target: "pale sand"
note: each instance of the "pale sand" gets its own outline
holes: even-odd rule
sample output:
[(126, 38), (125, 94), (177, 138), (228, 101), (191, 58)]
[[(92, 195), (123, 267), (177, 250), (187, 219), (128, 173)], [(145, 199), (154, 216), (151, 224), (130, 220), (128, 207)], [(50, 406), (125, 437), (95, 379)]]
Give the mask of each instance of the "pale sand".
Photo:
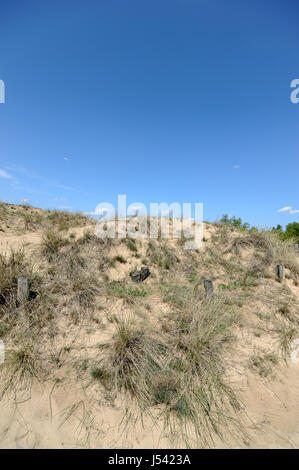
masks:
[[(7, 448), (168, 448), (174, 445), (169, 435), (163, 429), (159, 419), (156, 423), (147, 418), (142, 426), (140, 422), (130, 430), (129, 435), (124, 435), (121, 423), (126, 403), (116, 402), (110, 405), (105, 402), (96, 386), (92, 385), (86, 388), (69, 376), (63, 385), (55, 385), (54, 380), (49, 380), (42, 384), (34, 384), (31, 391), (0, 401), (0, 448)], [(277, 368), (276, 377), (272, 380), (266, 380), (246, 368), (246, 359), (255, 348), (258, 341), (249, 329), (238, 330), (237, 335), (241, 340), (235, 346), (235, 359), (228, 372), (236, 390), (238, 390), (246, 411), (242, 419), (246, 426), (248, 438), (238, 443), (229, 436), (224, 436), (224, 442), (216, 439), (214, 447), (284, 448), (299, 448), (299, 364), (281, 362)], [(21, 236), (0, 234), (0, 252), (6, 254), (12, 249), (18, 249), (23, 247), (27, 250), (33, 250), (41, 241), (41, 232), (25, 233)], [(102, 331), (91, 335), (81, 332), (80, 342), (87, 344), (96, 343), (108, 333)], [(112, 279), (122, 279), (133, 265), (133, 260), (130, 265), (119, 265), (117, 269), (112, 268), (109, 273)], [(70, 230), (77, 235), (81, 235), (89, 228), (93, 231), (94, 225)], [(128, 255), (125, 247), (118, 247), (114, 253), (118, 255)], [(121, 304), (116, 302), (114, 308), (120, 314), (125, 313)], [(65, 342), (71, 342), (72, 329), (66, 332)], [(298, 299), (298, 288), (288, 284)], [(206, 239), (215, 228), (211, 227), (206, 230)], [(59, 372), (63, 376), (64, 366)], [(165, 305), (160, 304), (161, 309), (165, 309)]]

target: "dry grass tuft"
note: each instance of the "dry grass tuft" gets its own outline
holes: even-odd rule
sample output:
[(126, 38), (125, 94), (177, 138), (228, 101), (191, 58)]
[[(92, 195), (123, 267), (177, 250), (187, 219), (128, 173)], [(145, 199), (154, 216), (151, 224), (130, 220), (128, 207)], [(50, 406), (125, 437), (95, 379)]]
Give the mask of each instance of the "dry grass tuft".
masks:
[(249, 362), (249, 367), (253, 370), (257, 372), (262, 377), (266, 378), (272, 375), (273, 373), (273, 367), (278, 364), (278, 358), (276, 354), (274, 353), (267, 353), (263, 354), (255, 354), (250, 357)]
[[(5, 306), (16, 301), (17, 277), (22, 276), (29, 277), (32, 271), (32, 267), (26, 259), (25, 256), (24, 250), (20, 250), (16, 251), (11, 251), (9, 257), (7, 258), (0, 254), (0, 291), (1, 297), (5, 302)], [(1, 304), (0, 307), (1, 310)]]
[(58, 257), (60, 249), (70, 243), (67, 239), (62, 237), (59, 233), (52, 229), (48, 229), (44, 231), (42, 241), (42, 254), (46, 257), (49, 262), (54, 261)]
[(15, 342), (13, 348), (6, 350), (4, 363), (0, 365), (0, 376), (1, 380), (0, 389), (0, 400), (4, 395), (14, 392), (30, 389), (33, 379), (39, 379), (42, 373), (42, 360), (38, 351), (36, 338), (28, 334), (24, 336), (14, 337)]
[[(227, 226), (211, 227), (212, 237), (199, 252), (182, 250), (180, 243), (162, 241), (102, 240), (89, 231), (80, 238), (61, 233), (76, 221), (64, 213), (48, 213), (41, 245), (35, 260), (35, 271), (22, 251), (13, 253), (7, 258), (0, 256), (0, 335), (7, 345), (6, 361), (0, 368), (1, 385), (0, 395), (29, 387), (33, 380), (43, 380), (47, 371), (56, 372), (61, 365), (65, 349), (66, 330), (70, 329), (75, 350), (85, 350), (88, 358), (82, 363), (78, 380), (91, 379), (103, 386), (104, 396), (126, 398), (125, 404), (135, 404), (140, 411), (163, 419), (168, 434), (176, 435), (180, 444), (199, 446), (211, 446), (215, 435), (222, 437), (224, 433), (243, 432), (238, 419), (241, 407), (226, 375), (235, 331), (235, 326), (255, 328), (269, 339), (271, 334), (276, 333), (283, 356), (287, 357), (298, 326), (296, 298), (291, 281), (296, 278), (298, 267), (291, 242), (281, 241), (274, 233), (237, 231)], [(251, 350), (244, 362), (261, 376), (271, 378), (277, 359), (275, 354), (260, 353), (250, 357)], [(152, 275), (147, 284), (133, 285), (129, 278), (133, 257), (140, 257), (151, 267)], [(19, 276), (28, 277), (36, 296), (22, 306), (16, 307), (16, 281)], [(84, 334), (100, 334), (103, 328), (105, 340), (98, 346), (82, 346), (79, 340)], [(277, 263), (286, 265), (288, 278), (280, 285), (275, 279), (275, 268)], [(112, 267), (119, 268), (121, 263), (123, 276), (118, 282), (110, 280), (106, 271)], [(207, 299), (203, 285), (203, 279), (212, 279), (214, 283), (214, 295)], [(30, 208), (21, 208), (23, 220), (32, 228), (35, 223)], [(79, 357), (69, 354), (66, 369), (73, 366)], [(121, 256), (116, 249), (123, 243), (124, 253), (131, 251), (131, 256)], [(7, 210), (0, 205), (0, 217)], [(196, 436), (196, 441), (191, 442), (190, 436)], [(120, 310), (121, 318), (115, 312), (116, 308)], [(130, 320), (124, 319), (124, 315), (130, 315)]]
[(150, 389), (155, 376), (164, 369), (168, 348), (165, 342), (152, 333), (145, 330), (137, 326), (131, 320), (118, 320), (115, 324), (115, 333), (110, 341), (99, 345), (101, 353), (99, 362), (109, 376), (115, 390), (119, 391), (124, 390), (132, 395), (136, 399), (142, 408), (149, 405), (150, 401)]
[(297, 334), (297, 329), (293, 324), (288, 321), (284, 320), (279, 322), (276, 327), (275, 330), (278, 336), (279, 342), (279, 346), (282, 354), (285, 359), (289, 356), (291, 349), (291, 345), (292, 341), (296, 338)]
[(266, 266), (279, 264), (283, 264), (288, 269), (295, 274), (299, 274), (299, 266), (296, 257), (294, 244), (292, 240), (281, 240), (276, 233), (267, 231), (262, 231), (260, 232), (254, 232), (235, 238), (230, 247), (227, 251), (235, 251), (242, 247), (254, 247), (259, 253), (259, 251), (263, 254), (262, 263)]
[(109, 342), (100, 345), (101, 352), (97, 366), (97, 378), (103, 379), (105, 388), (109, 377), (109, 389), (127, 392), (135, 399), (141, 411), (151, 413), (152, 407), (159, 405), (160, 415), (164, 420), (166, 426), (179, 436), (187, 438), (185, 434), (188, 428), (196, 435), (201, 445), (209, 445), (214, 432), (220, 436), (223, 427), (237, 426), (236, 412), (240, 411), (240, 406), (234, 392), (226, 382), (224, 376), (224, 364), (222, 358), (222, 349), (224, 344), (231, 339), (230, 327), (232, 323), (231, 315), (225, 313), (221, 302), (217, 297), (208, 301), (202, 301), (197, 314), (185, 315), (185, 326), (182, 327), (181, 319), (176, 318), (176, 328), (172, 329), (171, 336), (146, 330), (127, 320), (117, 320), (115, 324), (116, 331)]

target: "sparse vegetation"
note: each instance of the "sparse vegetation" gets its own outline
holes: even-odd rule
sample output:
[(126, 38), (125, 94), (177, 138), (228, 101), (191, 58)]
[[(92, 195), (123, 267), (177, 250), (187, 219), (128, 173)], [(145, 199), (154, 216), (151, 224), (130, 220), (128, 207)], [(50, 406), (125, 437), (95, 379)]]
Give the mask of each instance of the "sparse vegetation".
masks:
[(148, 296), (149, 292), (142, 288), (133, 287), (125, 285), (124, 283), (112, 281), (112, 282), (108, 284), (108, 292), (111, 294), (127, 300), (129, 300), (133, 298), (134, 297), (143, 297)]
[[(80, 382), (94, 385), (104, 402), (110, 403), (117, 398), (124, 400), (130, 422), (130, 403), (140, 415), (154, 416), (164, 424), (168, 432), (186, 445), (207, 447), (213, 445), (213, 439), (229, 432), (242, 436), (241, 409), (238, 393), (231, 384), (227, 369), (240, 351), (243, 355), (243, 374), (249, 369), (260, 379), (273, 380), (281, 356), (288, 360), (292, 342), (298, 335), (298, 300), (296, 292), (299, 270), (293, 239), (284, 240), (277, 232), (252, 230), (239, 219), (223, 219), (220, 224), (208, 224), (211, 233), (200, 251), (185, 251), (182, 244), (165, 240), (101, 240), (89, 230), (69, 233), (68, 229), (77, 221), (79, 227), (84, 218), (65, 213), (39, 214), (35, 219), (31, 214), (32, 207), (23, 208), (22, 220), (27, 222), (27, 229), (42, 228), (39, 244), (29, 253), (25, 248), (0, 256), (0, 338), (5, 341), (7, 352), (4, 364), (0, 365), (1, 396), (31, 386), (35, 381), (53, 377), (61, 369), (66, 377), (72, 369)], [(256, 343), (263, 346), (265, 339), (275, 339), (277, 348), (268, 352), (259, 347), (253, 355), (249, 348), (246, 356), (237, 334), (247, 327)], [(31, 296), (24, 305), (18, 306), (16, 302), (17, 279), (21, 275), (29, 278)], [(144, 282), (137, 285), (130, 278), (130, 272), (139, 270), (142, 264), (150, 266), (151, 274)], [(203, 285), (205, 278), (214, 282), (214, 295), (207, 299)], [(276, 264), (285, 265), (285, 279), (279, 284), (276, 278)], [(0, 217), (8, 217), (7, 205), (0, 205)]]
[(147, 252), (147, 257), (151, 263), (156, 265), (164, 269), (169, 270), (173, 266), (180, 261), (179, 257), (174, 253), (175, 252), (166, 246), (168, 245), (165, 244), (161, 246), (158, 245), (153, 242), (149, 242)]
[(273, 372), (273, 367), (278, 364), (278, 358), (276, 354), (272, 353), (265, 353), (267, 354), (260, 355), (256, 354), (250, 357), (250, 362), (249, 364), (252, 370), (257, 371), (260, 376), (266, 378), (274, 373)]
[(24, 250), (19, 250), (17, 251), (11, 251), (9, 256), (7, 257), (0, 254), (0, 294), (2, 298), (5, 305), (12, 304), (16, 301), (16, 295), (17, 277), (22, 276), (29, 277), (32, 272), (32, 267), (30, 263), (25, 256)]
[(133, 397), (137, 399), (142, 406), (148, 405), (150, 397), (150, 387), (157, 372), (164, 368), (164, 364), (167, 346), (152, 334), (147, 333), (144, 329), (138, 327), (131, 320), (118, 320), (115, 324), (116, 330), (110, 341), (99, 345), (100, 352), (102, 350), (101, 362), (104, 366), (106, 371), (109, 371), (110, 379), (118, 391), (124, 390), (131, 393)]
[(17, 205), (0, 203), (0, 213), (1, 231), (19, 231), (28, 230), (32, 231), (39, 230), (43, 230), (51, 228), (55, 228), (61, 231), (65, 231), (72, 227), (76, 227), (93, 224), (92, 220), (79, 213), (72, 213), (65, 211), (57, 211), (43, 210), (29, 206), (28, 204)]
[(126, 263), (126, 261), (124, 257), (119, 255), (115, 257), (114, 256), (114, 261), (124, 264)]
[(38, 354), (33, 340), (29, 337), (20, 338), (13, 348), (6, 350), (5, 361), (0, 368), (0, 376), (1, 380), (0, 391), (0, 399), (9, 392), (20, 390), (23, 388), (30, 388), (32, 383), (32, 379), (41, 377), (41, 359)]
[(278, 336), (279, 340), (279, 345), (282, 353), (284, 357), (287, 357), (290, 352), (291, 342), (295, 339), (297, 332), (297, 328), (291, 323), (286, 321), (282, 321), (277, 325), (276, 330), (276, 332)]
[(137, 248), (135, 240), (131, 239), (126, 239), (126, 244), (130, 251), (135, 252), (137, 252)]
[(54, 260), (58, 255), (61, 248), (69, 243), (70, 242), (55, 231), (49, 229), (44, 232), (42, 242), (42, 253), (48, 260), (49, 261), (54, 261)]

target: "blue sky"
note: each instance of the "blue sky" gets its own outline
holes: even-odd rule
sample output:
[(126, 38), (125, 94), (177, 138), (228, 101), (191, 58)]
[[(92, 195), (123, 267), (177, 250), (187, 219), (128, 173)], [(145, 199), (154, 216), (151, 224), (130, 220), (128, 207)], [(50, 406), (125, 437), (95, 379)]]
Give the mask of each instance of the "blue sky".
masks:
[(127, 194), (127, 202), (204, 202), (204, 219), (213, 220), (225, 213), (241, 217), (252, 224), (261, 226), (284, 225), (299, 218), (298, 177), (299, 163), (299, 104), (290, 103), (291, 81), (299, 77), (299, 5), (297, 0), (96, 0), (35, 0), (0, 0), (0, 77), (5, 83), (5, 103), (0, 105), (0, 200), (16, 203), (27, 199), (33, 205), (45, 208), (68, 208), (72, 210), (93, 211), (98, 203), (105, 201), (116, 204), (118, 194)]

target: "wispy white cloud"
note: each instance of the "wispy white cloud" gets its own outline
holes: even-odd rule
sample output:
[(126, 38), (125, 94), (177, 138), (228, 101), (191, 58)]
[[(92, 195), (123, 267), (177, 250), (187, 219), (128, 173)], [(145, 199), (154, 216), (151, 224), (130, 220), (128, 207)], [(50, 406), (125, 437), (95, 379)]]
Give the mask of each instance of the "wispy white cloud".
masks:
[(66, 201), (69, 199), (62, 197), (54, 197), (53, 200), (56, 201)]
[(290, 206), (286, 206), (281, 208), (276, 212), (284, 212), (289, 211), (293, 208)]
[(8, 170), (19, 175), (22, 175), (23, 177), (38, 181), (43, 184), (52, 187), (50, 186), (55, 187), (64, 190), (70, 191), (74, 191), (78, 192), (77, 190), (71, 187), (57, 182), (39, 175), (34, 171), (28, 170), (25, 168), (21, 166), (17, 165), (11, 165), (4, 167)]
[(0, 169), (0, 177), (7, 179), (11, 179), (12, 177), (6, 170)]
[(5, 166), (6, 169), (13, 173), (21, 174), (22, 175), (29, 178), (33, 179), (38, 177), (37, 173), (33, 171), (25, 169), (25, 168), (19, 165), (16, 165), (13, 164)]
[(299, 209), (293, 209), (292, 206), (287, 206), (283, 207), (276, 212), (287, 212), (292, 215), (295, 214), (299, 213)]
[(37, 190), (33, 188), (28, 187), (21, 184), (17, 181), (14, 181), (11, 185), (12, 189), (24, 192), (27, 192), (41, 195), (42, 194), (46, 194), (46, 192), (41, 190)]
[(49, 181), (48, 179), (48, 184), (52, 186), (54, 186), (61, 189), (69, 191), (76, 191), (75, 189), (69, 186), (61, 184), (56, 183), (52, 181)]
[(89, 215), (93, 216), (91, 215), (100, 215), (95, 211), (91, 211), (89, 212), (83, 212), (83, 214), (87, 216)]
[(64, 159), (65, 161), (69, 161), (69, 157), (68, 156), (64, 156)]
[(240, 168), (240, 165), (237, 164), (232, 166), (234, 167), (232, 168), (236, 169)]
[(61, 210), (70, 210), (73, 208), (70, 206), (58, 206), (58, 209)]

